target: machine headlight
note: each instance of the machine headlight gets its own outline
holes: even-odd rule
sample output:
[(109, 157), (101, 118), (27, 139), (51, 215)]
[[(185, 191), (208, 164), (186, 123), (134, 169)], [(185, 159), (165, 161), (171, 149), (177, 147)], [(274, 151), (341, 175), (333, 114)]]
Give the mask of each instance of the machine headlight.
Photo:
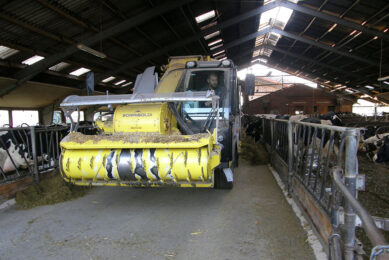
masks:
[(231, 61), (229, 60), (223, 60), (222, 63), (223, 68), (224, 67), (228, 67), (231, 66)]
[(196, 62), (194, 61), (189, 61), (186, 63), (186, 67), (188, 68), (192, 68), (196, 66)]
[(224, 137), (222, 135), (218, 135), (217, 140), (218, 142), (222, 142), (224, 139)]

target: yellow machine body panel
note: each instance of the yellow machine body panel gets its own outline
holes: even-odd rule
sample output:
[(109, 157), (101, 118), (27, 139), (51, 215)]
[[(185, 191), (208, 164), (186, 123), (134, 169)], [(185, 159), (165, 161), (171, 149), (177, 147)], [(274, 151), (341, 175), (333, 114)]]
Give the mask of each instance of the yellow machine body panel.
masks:
[(134, 132), (156, 133), (165, 134), (169, 134), (172, 128), (172, 116), (171, 112), (167, 109), (167, 103), (153, 103), (151, 104), (135, 104), (123, 105), (119, 106), (115, 109), (113, 121), (113, 129), (115, 133)]

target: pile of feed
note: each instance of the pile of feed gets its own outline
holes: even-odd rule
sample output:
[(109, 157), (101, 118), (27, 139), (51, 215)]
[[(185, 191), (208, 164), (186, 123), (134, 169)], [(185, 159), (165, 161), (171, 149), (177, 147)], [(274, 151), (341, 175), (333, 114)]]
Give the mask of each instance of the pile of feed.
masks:
[(90, 187), (79, 186), (73, 185), (68, 183), (63, 180), (60, 174), (56, 174), (54, 175), (42, 180), (38, 184), (31, 186), (24, 190), (17, 193), (15, 198), (17, 205), (24, 209), (27, 209), (39, 206), (46, 205), (54, 204), (74, 199), (85, 195), (90, 189)]
[(251, 165), (261, 165), (268, 164), (269, 162), (269, 156), (264, 146), (259, 142), (255, 143), (252, 137), (251, 137), (246, 136), (241, 139), (240, 146), (240, 151), (239, 153), (241, 157), (242, 158), (250, 162)]

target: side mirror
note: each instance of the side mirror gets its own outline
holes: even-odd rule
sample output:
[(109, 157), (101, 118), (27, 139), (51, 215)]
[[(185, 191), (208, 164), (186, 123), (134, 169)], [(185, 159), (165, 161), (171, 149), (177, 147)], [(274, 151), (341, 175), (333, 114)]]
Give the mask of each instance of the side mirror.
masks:
[(245, 81), (245, 91), (246, 95), (254, 95), (255, 85), (255, 75), (253, 74), (246, 74)]

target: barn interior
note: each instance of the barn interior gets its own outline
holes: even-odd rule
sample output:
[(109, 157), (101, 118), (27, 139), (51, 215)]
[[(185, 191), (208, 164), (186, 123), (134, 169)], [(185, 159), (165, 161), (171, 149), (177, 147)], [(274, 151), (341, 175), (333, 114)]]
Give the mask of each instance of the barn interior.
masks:
[[(297, 220), (293, 224), (297, 228), (286, 232), (299, 241), (292, 257), (276, 246), (266, 247), (266, 243), (288, 246), (279, 233), (263, 244), (254, 232), (236, 242), (234, 235), (252, 228), (238, 225), (222, 240), (216, 231), (203, 239), (209, 224), (189, 230), (180, 225), (179, 235), (172, 235), (153, 252), (129, 243), (111, 255), (103, 233), (87, 233), (93, 239), (91, 248), (84, 249), (65, 243), (53, 246), (53, 256), (38, 248), (46, 239), (37, 239), (31, 251), (19, 252), (20, 247), (0, 242), (0, 249), (7, 244), (5, 258), (22, 258), (31, 254), (40, 257), (68, 258), (80, 253), (82, 258), (98, 256), (121, 258), (131, 249), (138, 258), (186, 259), (184, 249), (168, 247), (188, 234), (190, 238), (202, 238), (192, 244), (205, 247), (210, 240), (219, 249), (214, 252), (209, 247), (203, 252), (193, 252), (192, 258), (224, 259), (229, 257), (246, 259), (317, 258), (338, 259), (389, 253), (389, 249), (382, 247), (389, 238), (389, 59), (388, 51), (389, 5), (386, 0), (170, 0), (126, 0), (0, 0), (0, 123), (3, 135), (0, 145), (0, 200), (5, 206), (20, 191), (44, 178), (44, 173), (61, 171), (61, 150), (71, 150), (60, 145), (61, 139), (78, 127), (84, 136), (97, 135), (97, 119), (101, 119), (105, 111), (80, 106), (80, 110), (67, 110), (61, 105), (65, 98), (73, 95), (86, 98), (137, 94), (142, 77), (151, 68), (159, 83), (169, 69), (169, 62), (180, 57), (207, 56), (222, 67), (226, 60), (236, 72), (237, 91), (228, 93), (240, 100), (237, 132), (242, 143), (232, 149), (242, 157), (234, 175), (237, 187), (225, 197), (219, 193), (210, 207), (227, 198), (235, 203), (244, 198), (245, 186), (253, 196), (258, 187), (265, 188), (255, 173), (264, 171), (274, 183), (274, 189), (279, 189), (272, 176), (286, 189), (287, 197), (278, 196), (277, 205), (292, 198), (300, 213), (279, 209), (291, 218), (302, 215), (308, 230), (303, 230)], [(146, 213), (157, 214), (161, 210), (162, 218), (172, 217), (163, 206), (175, 212), (181, 206), (183, 216), (197, 211), (184, 205), (196, 199), (195, 193), (186, 192), (176, 208), (158, 198), (159, 204)], [(72, 201), (76, 207), (82, 208), (88, 197), (104, 204), (113, 202), (101, 199), (113, 191), (101, 188), (97, 193)], [(264, 149), (270, 158), (269, 166), (250, 166), (242, 158), (248, 154), (255, 159), (262, 156), (258, 149)], [(160, 190), (149, 192), (135, 189), (123, 193), (150, 204)], [(342, 168), (345, 186), (356, 185), (350, 192), (355, 200), (350, 199), (337, 181), (335, 168)], [(237, 224), (211, 210), (217, 219), (215, 225)], [(144, 226), (141, 205), (136, 204), (136, 224)], [(161, 191), (161, 199), (181, 195), (175, 191)], [(250, 212), (242, 218), (263, 227)], [(7, 220), (19, 215), (10, 208), (5, 214)], [(25, 215), (35, 220), (39, 214), (38, 208)], [(224, 241), (227, 245), (240, 244), (236, 252), (223, 246)], [(119, 190), (113, 192), (119, 202), (124, 204)], [(2, 159), (14, 166), (8, 173)], [(16, 167), (18, 160), (27, 162), (23, 169)], [(213, 194), (208, 192), (197, 195), (204, 200)], [(146, 232), (151, 238), (155, 233), (149, 226)], [(10, 237), (19, 235), (16, 230), (9, 230)], [(332, 201), (335, 195), (341, 197), (342, 202)], [(20, 153), (19, 160), (12, 157), (14, 152)], [(355, 209), (358, 205), (365, 208), (362, 213)], [(140, 231), (129, 228), (135, 237)], [(61, 210), (61, 203), (50, 210)], [(266, 223), (268, 216), (257, 217)], [(95, 250), (100, 245), (109, 251)], [(121, 214), (118, 206), (112, 214)], [(189, 245), (180, 242), (180, 246), (188, 249)], [(5, 222), (0, 221), (0, 228), (6, 227)], [(120, 216), (115, 221), (128, 221)], [(162, 238), (163, 229), (155, 236)], [(127, 204), (122, 209), (133, 210)], [(261, 235), (271, 235), (271, 229)], [(249, 212), (250, 205), (241, 209)], [(274, 221), (293, 221), (288, 218)], [(227, 211), (238, 217), (240, 213)], [(19, 145), (28, 150), (17, 150)], [(246, 178), (256, 179), (251, 184)], [(87, 209), (98, 214), (98, 209)], [(334, 222), (333, 211), (338, 214)], [(358, 245), (361, 240), (366, 249)], [(226, 201), (221, 208), (229, 207)], [(107, 144), (104, 149), (114, 149)], [(90, 162), (98, 156), (91, 155)], [(41, 223), (35, 228), (45, 228)], [(140, 236), (145, 242), (150, 238)], [(202, 212), (200, 203), (196, 208)]]

